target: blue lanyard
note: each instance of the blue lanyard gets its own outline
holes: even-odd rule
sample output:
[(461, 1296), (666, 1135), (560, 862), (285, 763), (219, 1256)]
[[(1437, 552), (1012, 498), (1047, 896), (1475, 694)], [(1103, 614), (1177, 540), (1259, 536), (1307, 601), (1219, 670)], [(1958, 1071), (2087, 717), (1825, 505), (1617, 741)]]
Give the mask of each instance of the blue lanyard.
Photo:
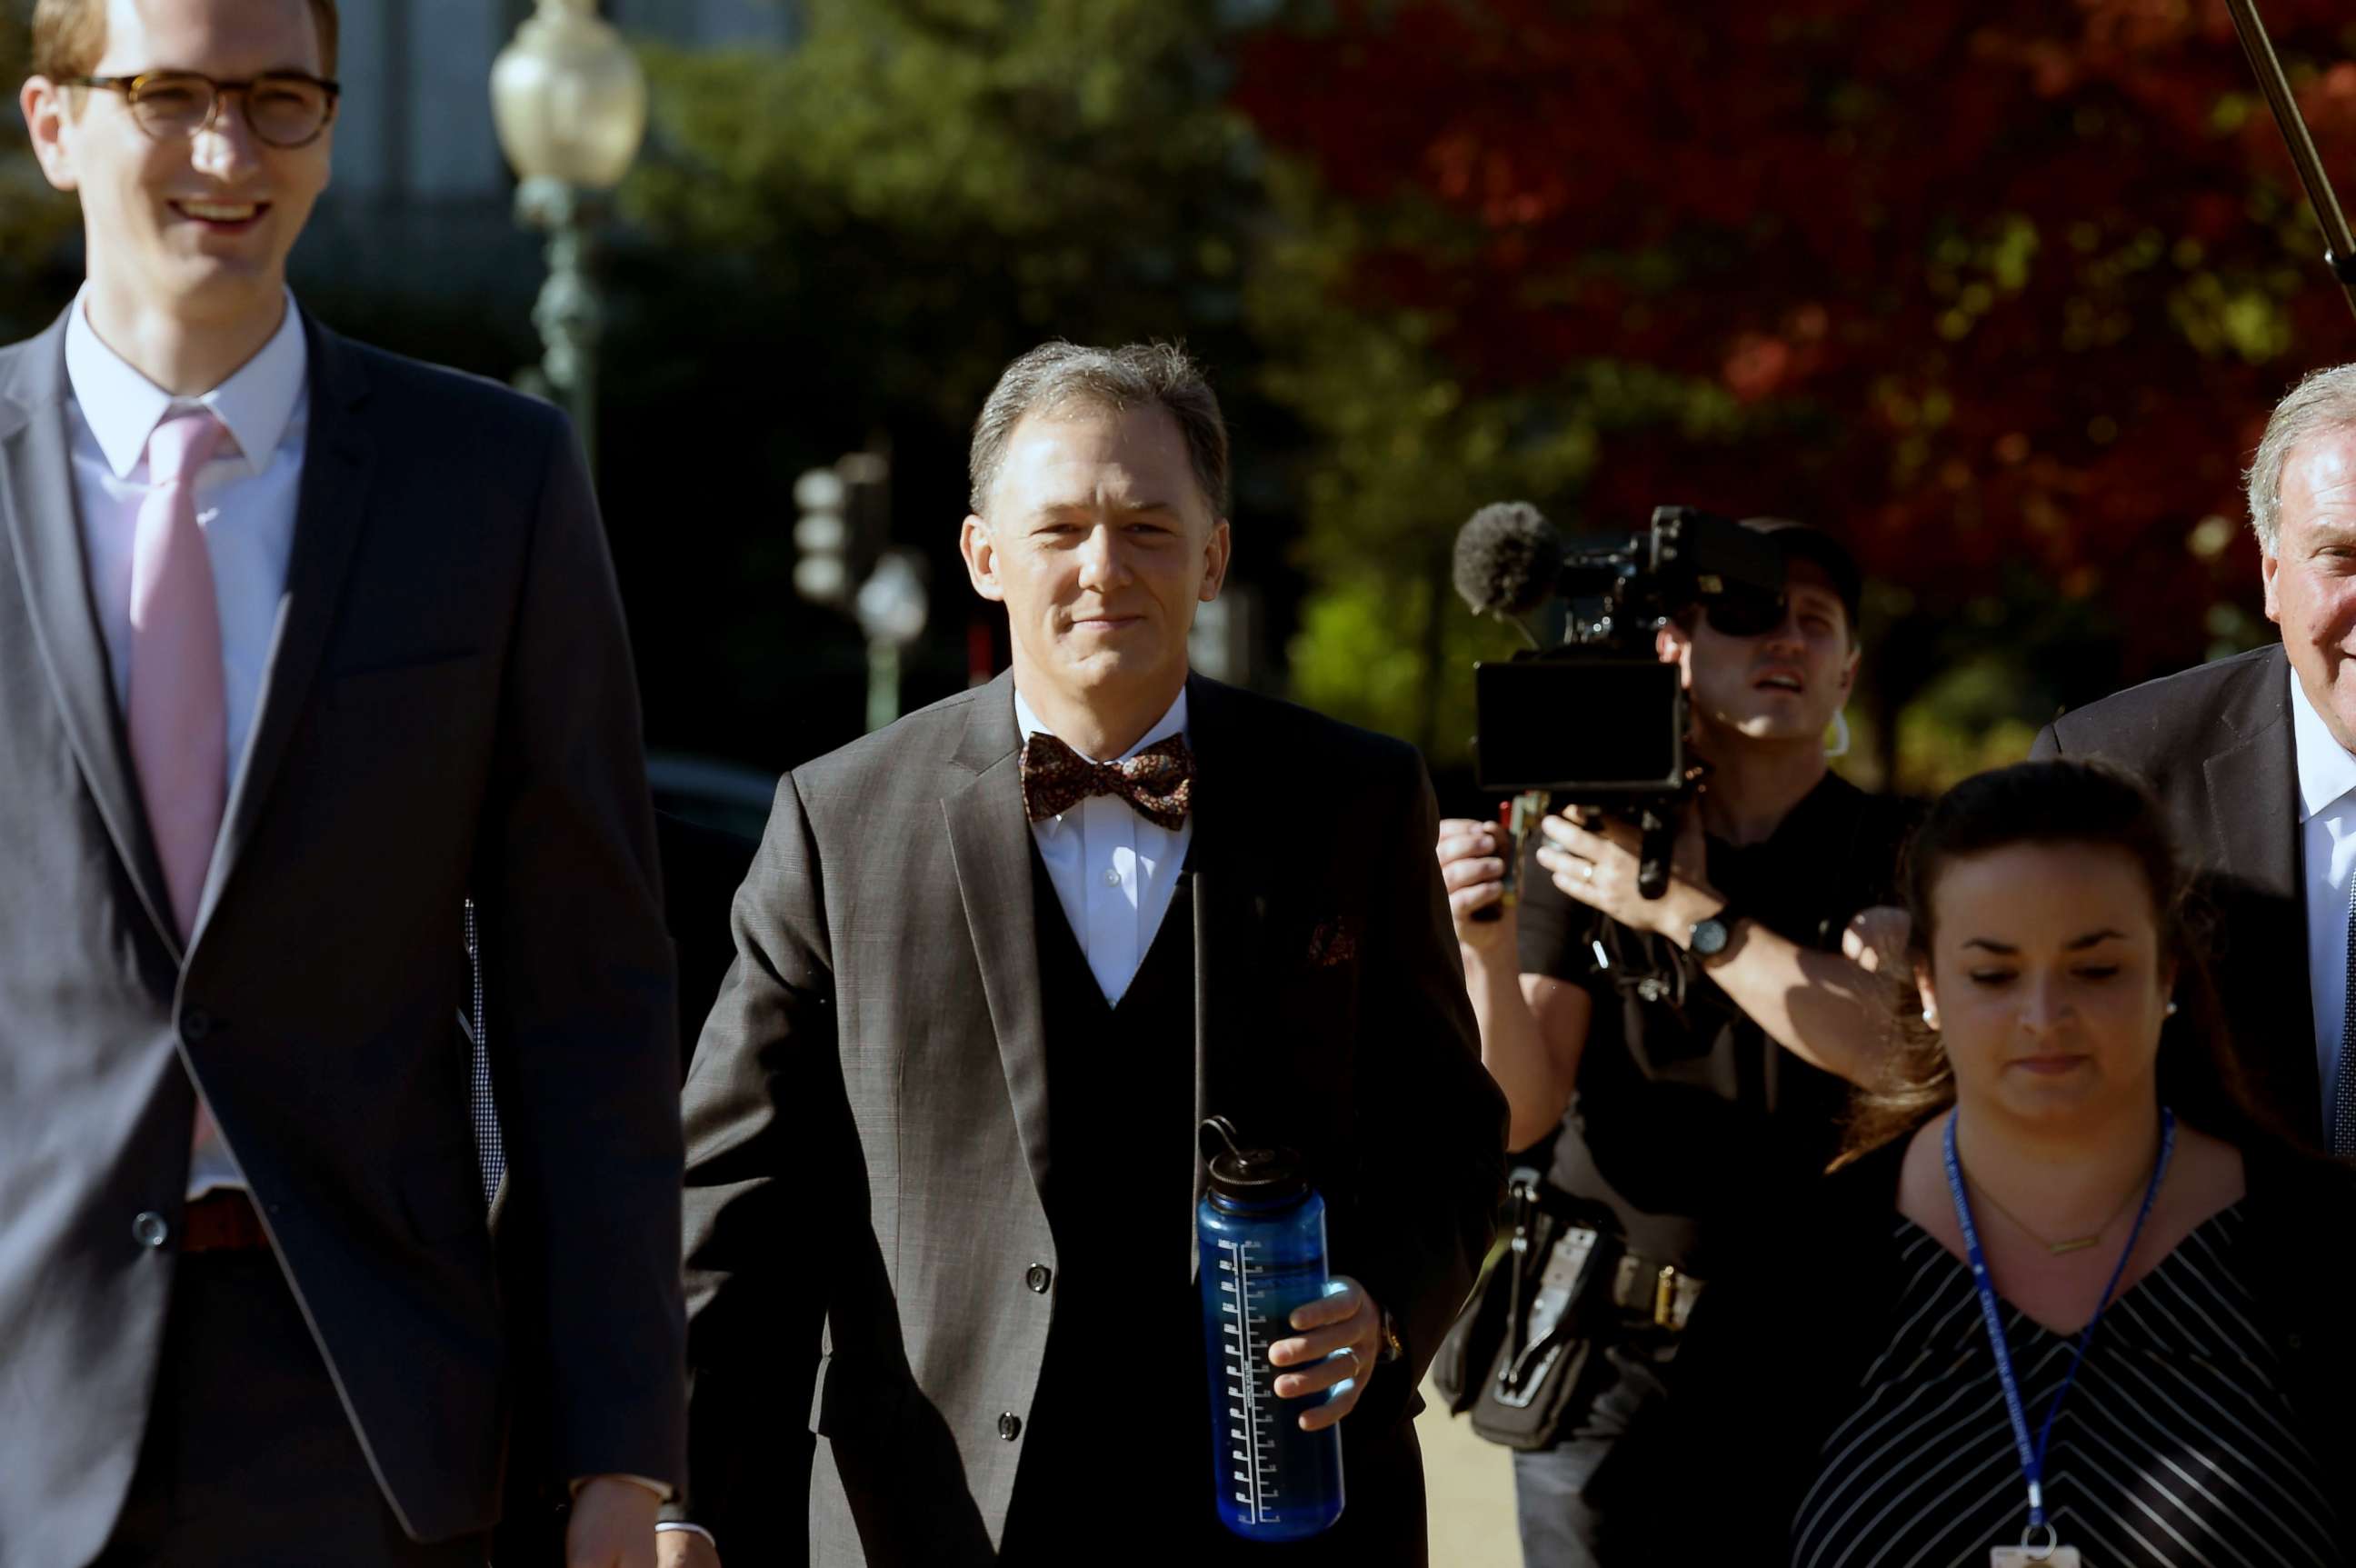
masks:
[(1944, 1133), (1944, 1167), (2029, 1492), (2030, 1531), (2048, 1528), (2041, 1489), (2043, 1470), (2054, 1421), (2072, 1387), (2104, 1311), (2110, 1303), (2154, 1206), (2171, 1157), (2176, 1126), (2172, 1112), (2164, 1105), (2160, 1112), (2161, 1138), (2158, 1155), (2135, 1225), (2094, 1314), (2079, 1336), (2067, 1371), (2033, 1445), (1995, 1293), (1956, 1155), (1956, 1125), (1960, 1112), (1951, 1115)]

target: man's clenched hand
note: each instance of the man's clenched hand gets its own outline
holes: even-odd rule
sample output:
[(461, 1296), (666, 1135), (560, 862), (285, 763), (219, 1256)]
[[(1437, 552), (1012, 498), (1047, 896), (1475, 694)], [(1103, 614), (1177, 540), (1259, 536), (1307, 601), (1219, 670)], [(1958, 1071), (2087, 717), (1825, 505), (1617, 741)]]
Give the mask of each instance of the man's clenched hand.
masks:
[(1304, 1412), (1298, 1419), (1303, 1431), (1317, 1431), (1334, 1424), (1352, 1412), (1384, 1349), (1381, 1309), (1356, 1281), (1336, 1274), (1332, 1294), (1301, 1305), (1290, 1315), (1290, 1326), (1303, 1333), (1275, 1342), (1269, 1350), (1271, 1362), (1284, 1372), (1275, 1380), (1274, 1391), (1280, 1399), (1294, 1399), (1333, 1388), (1338, 1391), (1323, 1404)]
[(593, 1477), (580, 1487), (573, 1499), (566, 1541), (566, 1568), (657, 1568), (655, 1527), (661, 1499), (643, 1484), (616, 1476)]

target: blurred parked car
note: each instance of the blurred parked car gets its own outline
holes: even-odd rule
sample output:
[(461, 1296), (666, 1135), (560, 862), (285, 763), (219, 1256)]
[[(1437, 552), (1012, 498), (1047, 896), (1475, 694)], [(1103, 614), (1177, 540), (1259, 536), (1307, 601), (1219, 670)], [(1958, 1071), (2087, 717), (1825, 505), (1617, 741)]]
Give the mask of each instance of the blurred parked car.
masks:
[(734, 952), (728, 914), (734, 893), (744, 878), (768, 817), (777, 777), (755, 768), (713, 759), (659, 753), (648, 757), (648, 777), (657, 814), (658, 847), (663, 873), (665, 918), (678, 957), (680, 1037), (682, 1074)]
[(648, 757), (648, 772), (656, 809), (659, 813), (757, 843), (766, 826), (779, 776), (734, 762), (658, 751)]

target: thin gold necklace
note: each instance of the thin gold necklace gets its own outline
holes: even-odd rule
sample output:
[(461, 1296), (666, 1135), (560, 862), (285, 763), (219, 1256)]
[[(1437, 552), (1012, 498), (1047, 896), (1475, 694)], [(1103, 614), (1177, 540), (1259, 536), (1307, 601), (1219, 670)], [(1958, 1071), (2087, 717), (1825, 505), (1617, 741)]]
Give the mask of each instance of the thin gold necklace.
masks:
[(2117, 1220), (2125, 1215), (2148, 1186), (2150, 1175), (2147, 1171), (2127, 1193), (2117, 1208), (2095, 1231), (2080, 1237), (2058, 1240), (2049, 1239), (2004, 1206), (1995, 1194), (1977, 1182), (1971, 1184), (1998, 1214), (2048, 1250), (2050, 1255), (2061, 1256), (2094, 1247)]

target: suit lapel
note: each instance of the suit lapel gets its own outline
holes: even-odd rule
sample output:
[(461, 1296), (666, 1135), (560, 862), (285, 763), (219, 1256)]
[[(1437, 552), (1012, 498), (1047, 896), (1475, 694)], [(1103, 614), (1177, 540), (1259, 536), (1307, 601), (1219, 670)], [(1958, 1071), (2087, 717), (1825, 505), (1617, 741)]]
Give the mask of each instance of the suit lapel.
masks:
[(365, 376), (337, 338), (306, 317), (309, 417), (292, 553), (276, 617), (262, 694), (199, 905), (198, 929), (208, 920), (251, 837), (282, 764), (328, 640), (357, 542), (364, 526), (376, 445), (357, 412), (367, 392)]
[(2289, 710), (2286, 660), (2273, 659), (2257, 666), (2263, 673), (2243, 709), (2240, 743), (2210, 756), (2202, 768), (2211, 830), (2232, 877), (2225, 892), (2233, 927), (2223, 932), (2222, 978), (2245, 1008), (2264, 1007), (2273, 1016), (2260, 1026), (2267, 1038), (2244, 1038), (2241, 1051), (2304, 1136), (2312, 1137), (2321, 1120), (2307, 947), (2307, 921), (2294, 727)]
[[(1248, 1136), (1259, 1137), (1254, 1095), (1261, 1076), (1251, 1070), (1248, 1047), (1265, 1034), (1255, 1000), (1267, 990), (1268, 930), (1272, 879), (1281, 864), (1268, 795), (1247, 790), (1254, 738), (1235, 691), (1197, 674), (1188, 681), (1190, 746), (1196, 757), (1193, 835), (1189, 851), (1195, 922), (1195, 1129), (1207, 1114), (1226, 1115)], [(1201, 1200), (1206, 1168), (1198, 1147), (1194, 1150), (1194, 1199)]]
[(1031, 835), (1021, 792), (1019, 746), (1011, 676), (1002, 676), (968, 707), (967, 729), (954, 762), (966, 776), (942, 800), (952, 861), (1022, 1143), (1034, 1183), (1044, 1197), (1050, 1165), (1046, 1057), (1031, 861)]
[[(2300, 857), (2299, 806), (2290, 727), (2286, 720), (2206, 759), (2203, 769), (2212, 829), (2223, 852), (2223, 862), (2259, 892), (2303, 905)], [(2304, 970), (2304, 947), (2297, 958)]]
[(0, 513), (9, 534), (28, 615), (77, 761), (142, 906), (177, 961), (181, 948), (164, 875), (147, 827), (112, 681), (111, 663), (89, 585), (70, 469), (64, 349), (65, 316), (17, 351), (14, 383), (0, 388)]

